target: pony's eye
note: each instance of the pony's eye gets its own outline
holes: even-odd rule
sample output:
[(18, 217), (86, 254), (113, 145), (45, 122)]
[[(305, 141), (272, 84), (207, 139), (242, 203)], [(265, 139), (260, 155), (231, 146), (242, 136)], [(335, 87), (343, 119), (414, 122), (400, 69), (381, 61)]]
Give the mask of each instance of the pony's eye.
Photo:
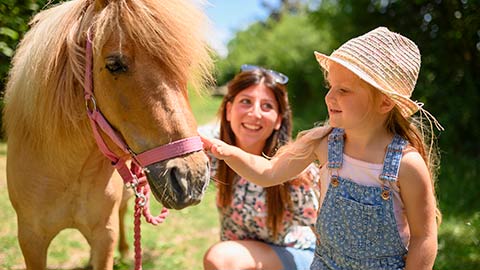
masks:
[(109, 56), (106, 58), (106, 62), (105, 67), (110, 73), (115, 74), (123, 73), (127, 71), (128, 69), (125, 59), (122, 55), (112, 55), (114, 56)]

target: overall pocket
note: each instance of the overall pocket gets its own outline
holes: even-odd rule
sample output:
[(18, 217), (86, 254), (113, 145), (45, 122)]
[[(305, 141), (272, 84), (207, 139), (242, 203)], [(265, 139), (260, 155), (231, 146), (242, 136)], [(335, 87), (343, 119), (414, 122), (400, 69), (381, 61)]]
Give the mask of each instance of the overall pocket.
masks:
[(379, 234), (382, 233), (381, 227), (383, 224), (385, 214), (382, 205), (369, 205), (358, 202), (351, 199), (340, 196), (336, 196), (334, 202), (337, 213), (337, 220), (334, 224), (336, 233), (344, 236), (337, 238), (343, 241), (334, 247), (351, 257), (358, 258), (364, 258), (374, 256), (381, 251), (381, 243)]

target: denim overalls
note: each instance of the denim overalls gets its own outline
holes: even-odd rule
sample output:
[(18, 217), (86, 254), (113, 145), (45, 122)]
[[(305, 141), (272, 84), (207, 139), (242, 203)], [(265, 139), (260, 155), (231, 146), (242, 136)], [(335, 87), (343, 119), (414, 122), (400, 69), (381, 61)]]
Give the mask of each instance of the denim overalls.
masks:
[[(334, 129), (328, 139), (328, 164), (332, 177), (317, 220), (316, 229), (319, 236), (319, 242), (316, 248), (314, 261), (311, 266), (311, 270), (328, 269), (388, 270), (404, 268), (407, 251), (399, 235), (393, 209), (393, 200), (390, 188), (382, 183), (382, 187), (364, 186), (353, 182), (348, 179), (338, 176), (338, 170), (342, 165), (343, 159), (344, 131), (340, 129)], [(380, 178), (384, 184), (387, 181), (395, 182), (397, 178), (403, 149), (408, 142), (399, 136), (395, 135), (387, 150)]]

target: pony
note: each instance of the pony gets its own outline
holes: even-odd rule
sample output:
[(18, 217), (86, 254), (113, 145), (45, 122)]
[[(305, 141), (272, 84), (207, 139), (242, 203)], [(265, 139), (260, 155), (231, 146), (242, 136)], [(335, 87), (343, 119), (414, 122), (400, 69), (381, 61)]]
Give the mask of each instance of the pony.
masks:
[[(213, 64), (205, 33), (208, 22), (199, 5), (182, 0), (73, 0), (49, 8), (37, 14), (30, 23), (30, 28), (21, 41), (13, 58), (5, 93), (4, 126), (7, 137), (7, 182), (9, 197), (17, 216), (18, 239), (27, 269), (41, 270), (46, 268), (48, 247), (54, 237), (62, 230), (68, 228), (78, 229), (90, 245), (90, 262), (94, 269), (112, 269), (114, 249), (120, 232), (122, 198), (127, 198), (120, 178), (111, 176), (114, 170), (109, 159), (102, 154), (94, 139), (93, 130), (87, 113), (92, 105), (85, 102), (86, 73), (91, 72), (95, 99), (93, 105), (99, 109), (114, 131), (125, 143), (133, 156), (174, 141), (197, 135), (197, 124), (189, 106), (187, 84), (200, 89), (212, 81), (211, 72)], [(200, 202), (209, 180), (209, 161), (203, 150), (156, 162), (143, 168), (155, 198), (168, 208), (180, 209)], [(99, 135), (110, 150), (123, 160), (131, 158), (104, 132), (100, 131)], [(92, 45), (92, 68), (86, 71), (88, 59), (86, 47), (87, 39)]]

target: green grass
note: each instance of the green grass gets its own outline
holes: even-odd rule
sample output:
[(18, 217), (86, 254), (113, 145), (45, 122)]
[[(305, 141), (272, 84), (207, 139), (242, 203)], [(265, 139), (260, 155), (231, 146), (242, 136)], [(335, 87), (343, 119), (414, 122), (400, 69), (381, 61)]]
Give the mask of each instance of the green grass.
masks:
[(217, 112), (223, 97), (217, 96), (212, 97), (206, 94), (198, 93), (194, 91), (190, 91), (189, 96), (190, 103), (192, 108), (192, 110), (199, 125), (205, 124), (215, 119)]
[[(199, 205), (191, 207), (178, 211), (171, 211), (165, 222), (156, 226), (142, 222), (143, 269), (202, 269), (202, 261), (203, 255), (210, 245), (218, 240), (219, 230), (218, 217), (215, 206), (215, 191), (212, 185), (210, 186), (203, 200)], [(133, 239), (133, 223), (129, 222), (127, 227), (128, 239)], [(159, 213), (160, 209), (158, 204), (152, 204), (152, 213)], [(117, 269), (130, 269), (130, 265), (118, 265)], [(130, 211), (129, 216), (133, 216)]]
[[(218, 240), (219, 230), (218, 217), (215, 206), (213, 187), (209, 187), (201, 204), (183, 210), (170, 212), (165, 222), (156, 226), (147, 223), (142, 219), (141, 231), (142, 229), (143, 269), (147, 270), (168, 269), (202, 269), (202, 260), (204, 252), (214, 243)], [(61, 232), (54, 240), (49, 248), (48, 259), (49, 269), (63, 270), (70, 269), (76, 269), (87, 265), (89, 257), (89, 251), (87, 243), (81, 234), (75, 230), (68, 229)], [(0, 214), (1, 219), (0, 230), (0, 269), (24, 269), (23, 259), (16, 238), (16, 224), (14, 212), (8, 200), (3, 178), (0, 193), (0, 206), (2, 210)], [(126, 218), (127, 239), (133, 251), (133, 201), (132, 199)], [(133, 263), (133, 252), (126, 261), (116, 263), (115, 269), (120, 270), (132, 269)], [(157, 203), (152, 202), (151, 209), (152, 214), (159, 214), (160, 208)]]
[[(438, 194), (444, 219), (439, 232), (439, 251), (435, 266), (435, 270), (480, 270), (480, 201), (478, 197), (480, 186), (478, 160), (470, 160), (463, 158), (451, 158), (447, 155), (442, 162), (443, 166), (439, 182)], [(198, 205), (178, 211), (171, 211), (165, 222), (157, 226), (151, 225), (142, 220), (143, 269), (148, 270), (182, 270), (186, 269), (191, 270), (202, 269), (202, 256), (209, 246), (218, 240), (219, 229), (218, 218), (214, 201), (216, 192), (210, 185), (202, 202)], [(16, 237), (16, 217), (8, 199), (5, 176), (5, 158), (6, 148), (5, 144), (0, 144), (0, 210), (0, 269), (24, 269), (24, 263)], [(77, 269), (86, 265), (89, 257), (88, 245), (83, 237), (76, 230), (65, 230), (56, 237), (50, 246), (48, 264), (49, 268), (58, 270)], [(192, 93), (190, 97), (193, 110), (199, 124), (204, 124), (213, 120), (221, 99), (205, 97)], [(127, 215), (127, 238), (132, 247), (133, 239), (133, 201), (131, 201)], [(129, 256), (127, 260), (116, 264), (115, 269), (120, 270), (133, 269), (133, 256)], [(152, 215), (160, 212), (158, 204), (152, 203)]]

